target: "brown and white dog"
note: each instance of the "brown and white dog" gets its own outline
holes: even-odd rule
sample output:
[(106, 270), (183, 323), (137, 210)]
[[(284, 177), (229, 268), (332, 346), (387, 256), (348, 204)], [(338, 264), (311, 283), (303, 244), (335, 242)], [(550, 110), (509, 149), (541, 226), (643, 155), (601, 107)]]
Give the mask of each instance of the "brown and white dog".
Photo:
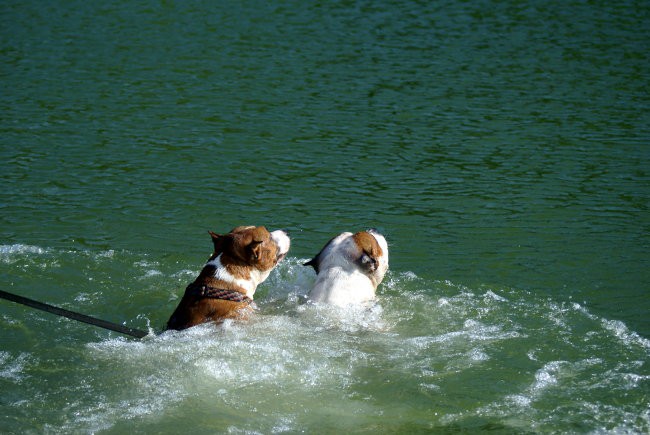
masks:
[(246, 318), (252, 310), (251, 305), (257, 286), (267, 278), (272, 270), (286, 255), (290, 246), (290, 240), (287, 234), (281, 230), (270, 232), (263, 226), (241, 226), (233, 229), (227, 234), (221, 235), (210, 232), (214, 246), (214, 252), (205, 265), (197, 278), (186, 289), (183, 297), (167, 323), (167, 329), (180, 330), (211, 321), (219, 322), (228, 319)]
[(313, 267), (317, 274), (316, 282), (309, 294), (309, 299), (315, 302), (322, 302), (340, 306), (363, 303), (374, 299), (377, 286), (381, 283), (388, 268), (388, 247), (385, 238), (374, 229), (353, 233), (345, 232), (330, 240), (314, 258), (305, 264)]

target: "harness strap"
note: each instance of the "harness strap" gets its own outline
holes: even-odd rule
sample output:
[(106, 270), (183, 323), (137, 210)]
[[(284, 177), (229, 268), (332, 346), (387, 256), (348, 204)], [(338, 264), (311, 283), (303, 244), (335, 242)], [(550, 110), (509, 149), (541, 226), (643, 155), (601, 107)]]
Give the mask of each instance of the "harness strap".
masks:
[(222, 289), (206, 285), (199, 285), (192, 283), (186, 289), (185, 294), (189, 296), (193, 296), (207, 298), (232, 301), (235, 302), (244, 302), (248, 304), (252, 304), (253, 300), (239, 291)]

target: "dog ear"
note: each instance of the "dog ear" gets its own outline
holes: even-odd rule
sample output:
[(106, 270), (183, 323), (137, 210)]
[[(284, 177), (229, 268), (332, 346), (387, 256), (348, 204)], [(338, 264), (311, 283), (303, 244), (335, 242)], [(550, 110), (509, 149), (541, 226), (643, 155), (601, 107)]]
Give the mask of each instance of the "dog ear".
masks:
[(211, 231), (208, 231), (212, 239), (212, 240), (214, 247), (214, 252), (217, 253), (221, 252), (224, 239), (227, 236), (217, 234)]
[(303, 266), (312, 266), (317, 274), (318, 274), (319, 270), (318, 269), (318, 256), (315, 257), (307, 262), (303, 263)]
[(250, 255), (253, 260), (257, 260), (260, 258), (262, 251), (262, 241), (258, 241), (254, 240), (247, 246), (247, 250), (249, 251)]

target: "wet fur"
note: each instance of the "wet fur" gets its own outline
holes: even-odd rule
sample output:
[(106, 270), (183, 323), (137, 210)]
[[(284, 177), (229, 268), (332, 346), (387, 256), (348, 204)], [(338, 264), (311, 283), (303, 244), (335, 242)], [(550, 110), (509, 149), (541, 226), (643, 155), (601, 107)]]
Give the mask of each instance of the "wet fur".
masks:
[[(284, 257), (288, 251), (290, 243), (288, 236), (282, 231), (269, 232), (265, 227), (236, 227), (224, 236), (210, 232), (214, 247), (214, 252), (192, 284), (205, 285), (219, 289), (236, 291), (252, 299), (258, 285), (266, 279), (272, 270)], [(171, 316), (167, 324), (167, 329), (182, 330), (206, 322), (220, 322), (226, 319), (244, 319), (251, 313), (252, 309), (249, 303), (203, 297), (186, 292)]]

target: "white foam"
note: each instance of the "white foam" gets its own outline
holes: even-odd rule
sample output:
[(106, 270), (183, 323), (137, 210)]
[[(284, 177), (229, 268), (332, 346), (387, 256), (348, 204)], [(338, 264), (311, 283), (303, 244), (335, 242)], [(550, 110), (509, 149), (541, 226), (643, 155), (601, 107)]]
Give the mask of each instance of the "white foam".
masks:
[(530, 406), (532, 402), (531, 398), (527, 396), (523, 395), (508, 395), (505, 400), (509, 402), (513, 405), (519, 408), (526, 408)]
[(160, 263), (156, 261), (145, 260), (143, 259), (144, 260), (139, 260), (134, 262), (133, 265), (145, 269), (147, 269), (159, 266)]
[(183, 279), (191, 279), (195, 278), (198, 274), (199, 272), (196, 270), (184, 269), (179, 271), (172, 274), (171, 275), (172, 278)]
[(99, 258), (111, 259), (114, 257), (115, 253), (115, 251), (111, 249), (103, 251), (102, 251), (96, 254), (96, 257)]
[(0, 378), (7, 379), (13, 381), (21, 381), (25, 376), (24, 371), (25, 367), (29, 360), (29, 355), (25, 353), (22, 353), (17, 356), (13, 356), (8, 352), (4, 351), (0, 351)]
[(508, 302), (508, 299), (498, 295), (491, 290), (489, 290), (484, 294), (484, 298), (495, 301), (500, 302)]
[(158, 270), (153, 269), (151, 270), (147, 270), (145, 273), (144, 278), (149, 278), (158, 276), (162, 276), (163, 274), (162, 272)]
[(635, 332), (630, 331), (626, 325), (622, 322), (617, 320), (609, 320), (603, 319), (601, 322), (603, 328), (611, 332), (619, 339), (627, 345), (636, 345), (650, 351), (650, 340), (640, 336)]
[(90, 294), (90, 293), (83, 292), (76, 295), (74, 299), (76, 302), (87, 303), (98, 300), (98, 298), (99, 294), (97, 293)]
[(13, 255), (20, 254), (18, 255), (31, 254), (43, 254), (49, 251), (44, 248), (38, 246), (19, 244), (15, 244), (13, 245), (0, 245), (0, 255)]
[(538, 370), (535, 374), (535, 380), (530, 389), (534, 394), (540, 394), (544, 390), (558, 383), (558, 378), (561, 374), (561, 369), (568, 363), (564, 361), (554, 361), (544, 365), (542, 369)]
[(7, 264), (11, 264), (14, 263), (23, 257), (37, 255), (43, 255), (49, 253), (49, 250), (38, 246), (21, 244), (14, 244), (12, 245), (0, 245), (0, 261)]
[(473, 361), (486, 361), (490, 359), (489, 355), (485, 352), (483, 350), (476, 348), (478, 349), (472, 349), (472, 350), (469, 354), (469, 358)]
[(386, 330), (387, 326), (382, 317), (383, 310), (380, 304), (374, 303), (367, 305), (350, 305), (345, 307), (333, 306), (325, 304), (319, 304), (310, 303), (298, 306), (298, 311), (302, 316), (302, 320), (316, 328), (327, 330), (336, 329), (352, 333), (362, 331), (381, 331)]

